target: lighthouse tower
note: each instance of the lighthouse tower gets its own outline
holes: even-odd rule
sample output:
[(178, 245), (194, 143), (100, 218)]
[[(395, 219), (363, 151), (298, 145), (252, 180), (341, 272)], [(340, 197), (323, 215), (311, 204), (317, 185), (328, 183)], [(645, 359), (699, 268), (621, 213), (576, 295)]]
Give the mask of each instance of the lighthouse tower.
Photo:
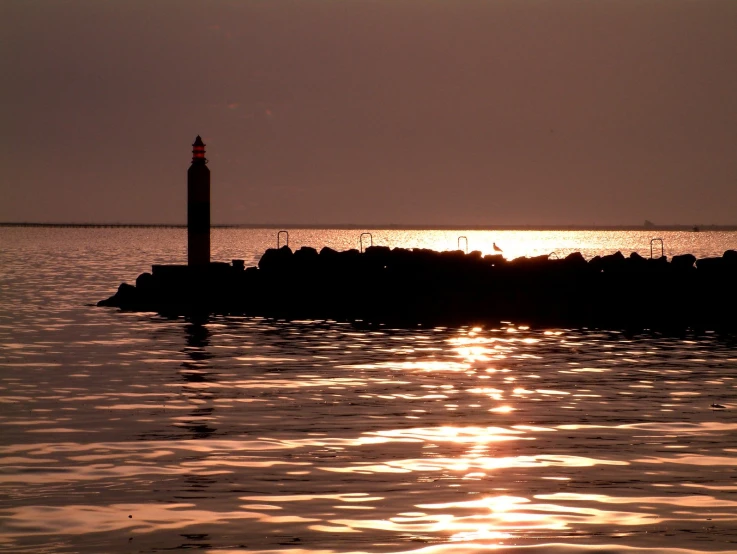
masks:
[(210, 262), (210, 171), (206, 165), (207, 161), (205, 157), (205, 145), (198, 134), (193, 145), (193, 156), (191, 165), (188, 171), (188, 206), (187, 219), (188, 241), (188, 266), (193, 267), (207, 267)]

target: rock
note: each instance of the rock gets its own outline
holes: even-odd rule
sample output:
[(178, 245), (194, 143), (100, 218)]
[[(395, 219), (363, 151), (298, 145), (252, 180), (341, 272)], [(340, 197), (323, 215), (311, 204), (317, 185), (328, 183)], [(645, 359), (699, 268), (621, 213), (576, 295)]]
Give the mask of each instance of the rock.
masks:
[(691, 254), (684, 254), (682, 255), (678, 255), (673, 257), (671, 261), (671, 265), (674, 269), (685, 270), (693, 268), (696, 260), (695, 256)]
[(724, 258), (720, 257), (712, 257), (700, 259), (696, 261), (696, 266), (698, 270), (709, 272), (715, 272), (720, 270), (724, 268), (727, 263)]
[(733, 269), (737, 269), (737, 250), (726, 250), (723, 255), (722, 258), (726, 263), (727, 266)]
[[(358, 266), (359, 262), (363, 261), (367, 258), (362, 257), (358, 249), (349, 249), (351, 250), (342, 251), (337, 254), (338, 269), (343, 273), (350, 273), (355, 271)], [(371, 263), (376, 265), (376, 260)]]
[(624, 269), (625, 259), (621, 251), (617, 251), (616, 253), (608, 255), (603, 256), (600, 263), (601, 265), (601, 269), (607, 272), (618, 271)]
[(318, 257), (319, 255), (316, 249), (312, 247), (307, 246), (303, 246), (294, 253), (295, 257), (305, 258), (309, 259)]
[(308, 246), (303, 246), (298, 250), (294, 252), (294, 261), (298, 266), (303, 267), (311, 267), (316, 265), (319, 261), (319, 255), (316, 249)]
[(451, 250), (447, 251), (440, 252), (440, 257), (444, 262), (449, 263), (462, 263), (465, 259), (466, 255), (463, 250)]
[(486, 255), (483, 257), (483, 261), (494, 266), (499, 266), (506, 263), (506, 260), (502, 254), (495, 254), (493, 255)]
[(276, 271), (286, 268), (292, 260), (293, 253), (289, 247), (285, 245), (278, 249), (267, 249), (259, 261), (258, 266), (260, 269), (268, 271)]
[(587, 263), (583, 255), (579, 252), (574, 252), (564, 257), (564, 262), (568, 265), (573, 266), (577, 266), (584, 267)]
[(115, 294), (107, 299), (98, 302), (96, 306), (113, 307), (121, 307), (127, 304), (129, 305), (135, 302), (137, 295), (136, 287), (127, 283), (122, 283)]
[(391, 254), (391, 249), (386, 246), (370, 246), (364, 251), (367, 256), (385, 256)]
[(153, 277), (150, 273), (146, 272), (138, 276), (136, 280), (136, 288), (142, 291), (147, 290), (153, 288)]
[(647, 259), (647, 263), (649, 267), (654, 268), (660, 268), (660, 269), (668, 267), (668, 260), (667, 256), (661, 256), (663, 257), (651, 258)]
[(114, 301), (114, 306), (121, 307), (134, 304), (136, 301), (138, 296), (137, 291), (135, 286), (123, 282), (119, 287), (117, 293), (110, 300)]
[(116, 295), (120, 297), (124, 297), (125, 298), (130, 297), (135, 295), (136, 291), (136, 287), (124, 282), (119, 287)]
[(514, 259), (510, 264), (514, 267), (520, 267), (532, 271), (551, 265), (548, 255), (539, 255), (541, 256), (529, 257), (522, 257)]
[(117, 307), (117, 304), (115, 300), (115, 296), (112, 296), (108, 298), (103, 300), (98, 301), (96, 305), (98, 307)]
[(628, 266), (630, 270), (639, 271), (647, 267), (648, 260), (636, 252), (632, 252), (629, 257), (626, 261)]

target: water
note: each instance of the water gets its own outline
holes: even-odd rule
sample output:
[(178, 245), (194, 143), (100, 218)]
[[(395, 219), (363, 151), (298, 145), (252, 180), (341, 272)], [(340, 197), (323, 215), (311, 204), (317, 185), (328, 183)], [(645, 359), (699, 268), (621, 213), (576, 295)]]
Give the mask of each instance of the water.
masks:
[[(403, 552), (450, 554), (485, 552), (737, 552), (737, 337), (710, 333), (676, 336), (591, 329), (529, 329), (509, 322), (494, 328), (359, 328), (341, 323), (217, 317), (203, 326), (143, 313), (131, 314), (90, 306), (156, 263), (182, 262), (186, 254), (183, 229), (44, 229), (0, 228), (0, 552), (156, 552), (197, 549), (207, 552), (292, 552), (296, 553)], [(587, 256), (633, 250), (649, 256), (648, 232), (374, 232), (374, 244), (455, 249), (458, 235), (468, 236), (469, 248), (490, 252), (495, 241), (508, 257), (580, 250)], [(250, 266), (277, 238), (272, 230), (215, 230), (213, 259), (243, 258)], [(666, 254), (718, 255), (737, 244), (737, 233), (663, 233)], [(358, 231), (293, 230), (289, 245), (358, 247)]]

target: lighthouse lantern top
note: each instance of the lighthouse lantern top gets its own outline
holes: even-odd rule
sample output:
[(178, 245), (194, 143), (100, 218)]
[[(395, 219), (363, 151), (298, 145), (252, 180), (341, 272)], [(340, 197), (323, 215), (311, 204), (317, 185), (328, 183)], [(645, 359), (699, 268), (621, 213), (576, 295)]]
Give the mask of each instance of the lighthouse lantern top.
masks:
[(206, 162), (205, 155), (205, 145), (202, 140), (198, 134), (193, 145), (193, 155), (192, 162)]

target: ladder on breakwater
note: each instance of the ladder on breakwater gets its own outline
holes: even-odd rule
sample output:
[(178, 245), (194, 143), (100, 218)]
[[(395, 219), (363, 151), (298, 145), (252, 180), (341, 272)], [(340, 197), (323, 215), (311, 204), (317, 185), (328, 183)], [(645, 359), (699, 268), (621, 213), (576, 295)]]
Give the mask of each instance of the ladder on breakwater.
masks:
[(461, 239), (465, 239), (465, 253), (468, 254), (468, 238), (465, 236), (459, 236), (457, 241), (458, 249), (459, 250), (461, 250)]
[(365, 232), (360, 234), (359, 240), (360, 252), (363, 253), (364, 251), (363, 242), (363, 238), (364, 236), (368, 236), (370, 241), (370, 246), (373, 246), (373, 238), (371, 233), (369, 232)]
[(660, 244), (661, 250), (661, 254), (660, 258), (665, 256), (664, 251), (664, 242), (662, 238), (654, 238), (650, 240), (650, 258), (653, 259), (654, 247), (655, 243), (659, 242)]
[(289, 244), (289, 235), (288, 231), (284, 230), (280, 230), (277, 234), (277, 249), (281, 248), (280, 247), (280, 241), (282, 234), (286, 234), (286, 240), (285, 244), (288, 248)]

